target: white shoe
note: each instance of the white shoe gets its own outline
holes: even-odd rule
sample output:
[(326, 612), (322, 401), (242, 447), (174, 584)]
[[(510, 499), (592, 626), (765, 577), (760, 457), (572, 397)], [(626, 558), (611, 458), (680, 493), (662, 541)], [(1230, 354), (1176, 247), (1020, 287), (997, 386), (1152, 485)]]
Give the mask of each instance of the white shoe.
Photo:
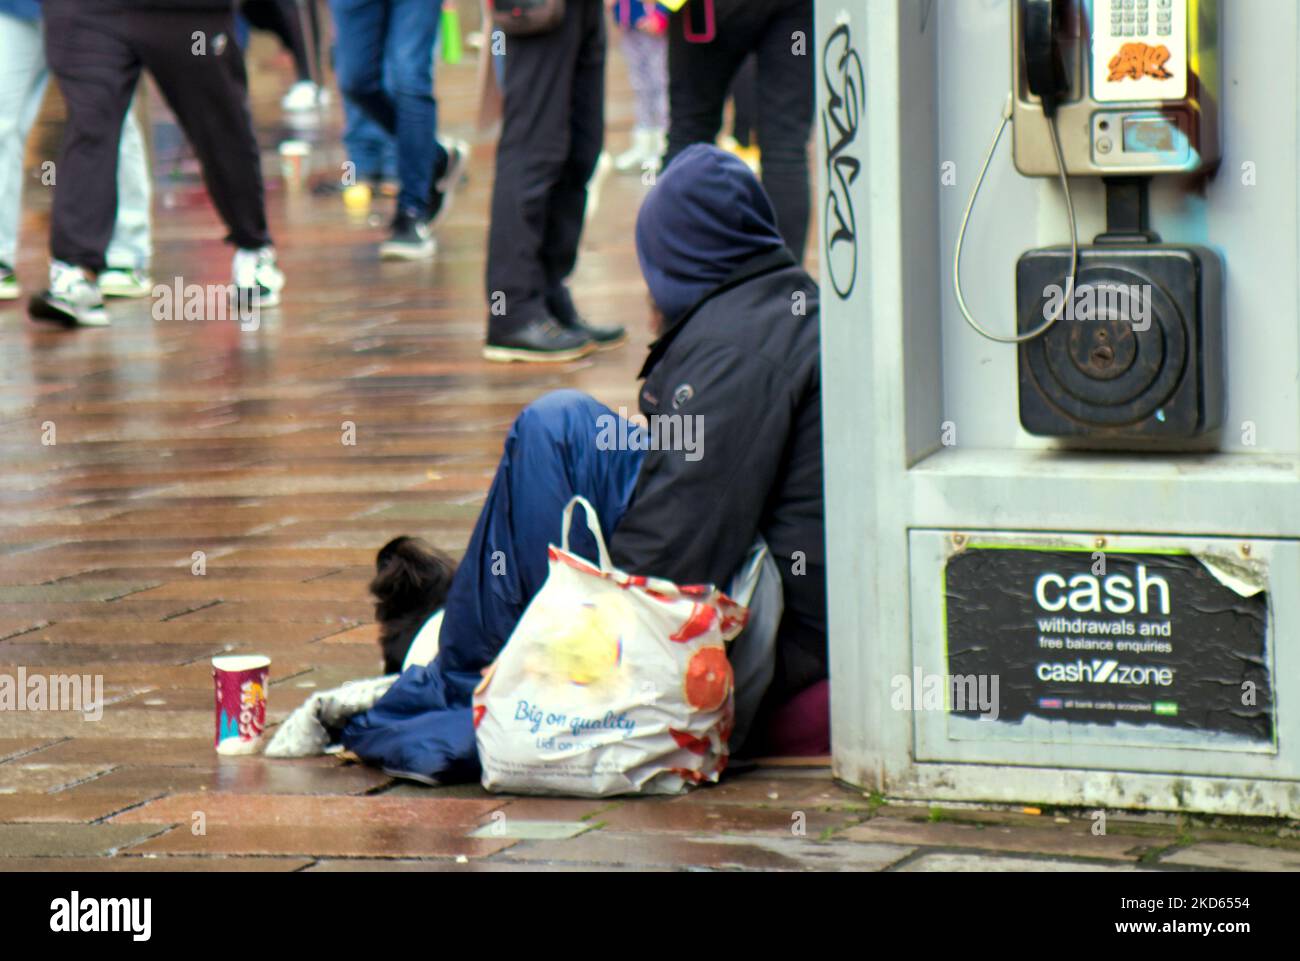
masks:
[(303, 80), (295, 83), (283, 97), (281, 103), (282, 109), (293, 112), (312, 110), (318, 106), (327, 104), (329, 100), (329, 92), (310, 80)]
[(633, 131), (633, 142), (630, 148), (613, 159), (614, 167), (620, 173), (641, 172), (647, 164), (652, 164), (657, 171), (661, 151), (657, 149), (656, 131), (639, 128)]
[(437, 227), (444, 221), (451, 208), (454, 195), (464, 179), (471, 148), (468, 142), (455, 138), (449, 138), (442, 141), (443, 147), (447, 154), (447, 167), (433, 185), (430, 194), (430, 213), (427, 223), (430, 229)]
[(598, 159), (595, 171), (588, 185), (588, 200), (583, 224), (590, 223), (598, 211), (600, 204), (603, 185), (613, 167), (613, 159), (607, 151), (602, 151)]
[(81, 269), (59, 261), (52, 261), (50, 267), (50, 289), (32, 297), (29, 303), (29, 315), (35, 320), (53, 321), (69, 327), (82, 326), (108, 326), (110, 322), (103, 305), (103, 299), (97, 284)]
[(277, 306), (281, 299), (280, 295), (285, 285), (285, 276), (278, 266), (274, 249), (270, 246), (252, 250), (238, 249), (234, 256), (232, 268), (232, 283), (241, 304), (249, 304), (262, 309)]
[(110, 268), (98, 274), (98, 282), (102, 295), (106, 297), (137, 298), (148, 296), (153, 291), (153, 281), (145, 271), (127, 268)]
[(651, 130), (651, 146), (652, 156), (656, 171), (660, 168), (662, 160), (667, 151), (667, 133), (665, 129), (661, 128)]
[(441, 141), (448, 157), (447, 166), (435, 185), (437, 190), (446, 193), (454, 190), (460, 186), (466, 175), (466, 169), (471, 153), (471, 145), (465, 140), (458, 138), (448, 138)]
[(16, 274), (8, 264), (0, 262), (0, 300), (14, 300), (19, 298), (21, 290)]

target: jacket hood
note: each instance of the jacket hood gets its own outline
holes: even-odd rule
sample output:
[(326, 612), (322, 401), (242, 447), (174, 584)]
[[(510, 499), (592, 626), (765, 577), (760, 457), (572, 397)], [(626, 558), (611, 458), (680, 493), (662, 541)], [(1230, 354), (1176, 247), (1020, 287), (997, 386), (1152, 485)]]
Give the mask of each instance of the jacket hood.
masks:
[(687, 148), (673, 160), (643, 202), (636, 224), (636, 244), (640, 266), (653, 301), (670, 324), (674, 322), (751, 259), (784, 248), (769, 198), (749, 168), (735, 156), (711, 145), (697, 144)]

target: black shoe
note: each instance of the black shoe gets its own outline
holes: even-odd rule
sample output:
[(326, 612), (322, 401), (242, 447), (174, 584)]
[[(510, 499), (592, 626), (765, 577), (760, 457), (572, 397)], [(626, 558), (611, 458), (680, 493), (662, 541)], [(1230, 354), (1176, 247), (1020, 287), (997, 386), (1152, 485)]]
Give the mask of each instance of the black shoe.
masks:
[(559, 363), (578, 359), (592, 353), (597, 346), (586, 334), (563, 327), (551, 318), (533, 322), (518, 331), (503, 335), (489, 333), (483, 352), (484, 359), (497, 362)]
[(604, 350), (616, 348), (626, 340), (626, 330), (621, 326), (611, 326), (605, 327), (589, 324), (578, 312), (566, 287), (561, 286), (546, 297), (547, 309), (561, 326), (569, 330), (584, 334), (593, 341), (598, 349)]
[(453, 193), (463, 178), (470, 151), (469, 143), (459, 140), (446, 140), (443, 145), (446, 152), (446, 164), (440, 176), (435, 175), (431, 188), (429, 203), (430, 215), (429, 220), (430, 226), (437, 226), (449, 212)]
[(380, 245), (380, 258), (387, 260), (422, 260), (432, 258), (436, 250), (436, 243), (431, 233), (428, 221), (408, 211), (399, 211), (393, 222), (390, 239)]

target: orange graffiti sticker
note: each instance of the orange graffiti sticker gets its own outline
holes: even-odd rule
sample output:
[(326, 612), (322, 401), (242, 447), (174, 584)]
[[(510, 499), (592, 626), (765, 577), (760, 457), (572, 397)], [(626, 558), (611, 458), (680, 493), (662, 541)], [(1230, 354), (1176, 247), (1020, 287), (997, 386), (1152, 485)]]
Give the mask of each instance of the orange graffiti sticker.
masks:
[(1119, 52), (1109, 61), (1109, 82), (1116, 82), (1128, 78), (1138, 80), (1147, 77), (1163, 80), (1171, 78), (1172, 74), (1164, 67), (1171, 57), (1169, 49), (1163, 44), (1153, 46), (1140, 42), (1124, 43)]

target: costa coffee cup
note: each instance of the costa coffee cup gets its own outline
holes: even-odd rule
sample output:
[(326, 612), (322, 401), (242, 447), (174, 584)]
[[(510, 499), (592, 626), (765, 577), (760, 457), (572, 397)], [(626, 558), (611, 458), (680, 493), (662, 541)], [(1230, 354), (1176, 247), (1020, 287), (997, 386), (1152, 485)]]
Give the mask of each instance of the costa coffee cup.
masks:
[(292, 190), (300, 189), (304, 184), (306, 173), (306, 164), (311, 151), (310, 144), (305, 141), (297, 140), (284, 140), (279, 147), (279, 152), (281, 164), (281, 173), (287, 187)]
[(270, 659), (260, 655), (231, 655), (212, 658), (215, 695), (215, 718), (216, 730), (214, 740), (217, 753), (225, 755), (251, 754), (258, 750), (266, 723), (267, 689)]

